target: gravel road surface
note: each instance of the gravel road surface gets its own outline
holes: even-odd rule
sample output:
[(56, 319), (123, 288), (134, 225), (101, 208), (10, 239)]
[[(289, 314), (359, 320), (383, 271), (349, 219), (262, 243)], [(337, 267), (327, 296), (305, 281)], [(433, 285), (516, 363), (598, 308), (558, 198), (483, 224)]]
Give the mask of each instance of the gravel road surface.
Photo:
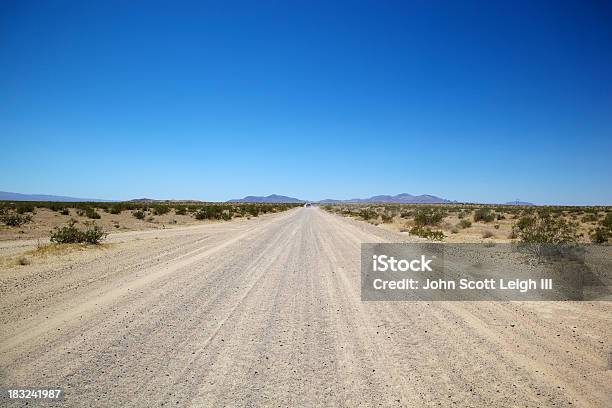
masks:
[[(79, 407), (226, 406), (380, 406), (611, 407), (612, 375), (611, 365), (612, 305), (607, 302), (360, 302), (360, 243), (404, 241), (405, 236), (331, 214), (313, 207), (252, 219), (165, 230), (112, 234), (106, 249), (80, 252), (68, 258), (0, 271), (0, 387), (62, 387), (67, 394), (61, 406)], [(16, 406), (20, 403), (0, 401), (0, 405)]]

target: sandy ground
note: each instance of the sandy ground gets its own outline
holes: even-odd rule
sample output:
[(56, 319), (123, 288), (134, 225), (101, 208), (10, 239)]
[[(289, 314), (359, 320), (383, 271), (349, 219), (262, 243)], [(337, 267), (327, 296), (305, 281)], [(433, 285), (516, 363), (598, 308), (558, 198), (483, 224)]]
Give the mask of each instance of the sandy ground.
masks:
[[(486, 242), (505, 243), (516, 241), (513, 237), (512, 232), (513, 227), (517, 220), (513, 214), (505, 213), (503, 219), (490, 222), (485, 222), (481, 221), (477, 222), (473, 221), (473, 214), (471, 213), (463, 219), (458, 218), (458, 214), (452, 213), (445, 217), (438, 225), (427, 227), (433, 230), (439, 230), (443, 232), (445, 236), (443, 243), (482, 243)], [(388, 222), (383, 222), (379, 219), (373, 219), (368, 222), (381, 228), (408, 236), (410, 228), (416, 225), (413, 219), (406, 219), (396, 216)], [(583, 215), (574, 217), (567, 214), (564, 217), (566, 221), (578, 223), (579, 242), (584, 243), (591, 243), (590, 236), (591, 231), (599, 225), (597, 221), (591, 221), (587, 222), (583, 221)], [(464, 219), (471, 222), (471, 226), (466, 228), (461, 227), (459, 223)], [(601, 211), (598, 215), (599, 219), (605, 218), (605, 213)], [(360, 220), (360, 218), (353, 216), (346, 217)], [(500, 213), (499, 208), (495, 213)], [(414, 234), (412, 237), (418, 239)], [(420, 240), (427, 241), (425, 238)]]
[(126, 210), (118, 214), (111, 214), (99, 209), (95, 209), (101, 218), (95, 220), (79, 215), (76, 209), (68, 208), (70, 214), (66, 215), (44, 208), (36, 208), (34, 212), (25, 214), (32, 217), (32, 221), (18, 227), (9, 227), (0, 223), (0, 241), (28, 239), (47, 239), (54, 228), (66, 226), (70, 220), (76, 220), (78, 227), (96, 225), (109, 232), (154, 229), (164, 229), (187, 225), (210, 223), (210, 221), (204, 221), (196, 220), (192, 215), (177, 215), (173, 209), (168, 213), (161, 215), (155, 215), (147, 211), (145, 220), (139, 220), (132, 215), (133, 211)]
[[(445, 235), (443, 242), (448, 243), (481, 243), (486, 242), (507, 243), (515, 241), (512, 236), (512, 228), (516, 220), (509, 218), (488, 223), (482, 222), (472, 222), (471, 226), (467, 228), (461, 228), (458, 225), (461, 220), (455, 214), (447, 217), (437, 226), (428, 227), (434, 230), (441, 230)], [(396, 216), (391, 223), (387, 223), (377, 222), (377, 226), (404, 235), (410, 235), (407, 230), (416, 224), (412, 220), (407, 221)], [(579, 223), (578, 231), (581, 236), (578, 242), (587, 243), (591, 243), (589, 236), (590, 231), (598, 226), (596, 222)], [(566, 220), (571, 220), (567, 216)]]
[[(71, 252), (25, 266), (17, 266), (0, 270), (0, 388), (59, 386), (67, 390), (63, 406), (140, 406), (467, 406), (524, 407), (561, 406), (598, 407), (611, 406), (612, 374), (609, 361), (612, 338), (612, 305), (608, 302), (360, 302), (359, 243), (404, 240), (408, 237), (314, 208), (301, 208), (260, 218), (171, 229), (112, 234), (108, 245), (96, 250)], [(17, 244), (6, 241), (0, 247), (25, 250), (34, 243)]]

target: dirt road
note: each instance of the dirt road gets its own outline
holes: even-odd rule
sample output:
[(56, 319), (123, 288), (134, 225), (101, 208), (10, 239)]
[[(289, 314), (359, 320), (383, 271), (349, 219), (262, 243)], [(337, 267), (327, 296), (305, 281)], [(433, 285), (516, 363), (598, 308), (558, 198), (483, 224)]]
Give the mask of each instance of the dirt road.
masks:
[(400, 240), (404, 237), (366, 224), (332, 215), (315, 208), (301, 208), (263, 218), (159, 231), (135, 232), (112, 235), (112, 247), (94, 253), (76, 254), (70, 261), (53, 262), (0, 272), (0, 387), (63, 387), (66, 392), (65, 406), (359, 406), (609, 406), (612, 389), (612, 372), (608, 362), (612, 336), (612, 305), (608, 302), (579, 303), (565, 302), (360, 302), (359, 243)]

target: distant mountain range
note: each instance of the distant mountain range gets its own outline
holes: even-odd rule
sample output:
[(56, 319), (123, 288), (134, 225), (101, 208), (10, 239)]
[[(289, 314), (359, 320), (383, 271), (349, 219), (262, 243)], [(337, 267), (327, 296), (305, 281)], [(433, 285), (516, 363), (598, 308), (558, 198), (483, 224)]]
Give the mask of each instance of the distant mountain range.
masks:
[[(438, 204), (455, 203), (457, 202), (427, 194), (421, 195), (413, 195), (406, 193), (395, 195), (379, 195), (366, 198), (356, 198), (344, 200), (338, 199), (326, 199), (319, 201), (312, 201), (286, 196), (274, 194), (266, 196), (249, 196), (239, 199), (228, 200), (227, 202), (244, 203), (300, 203), (311, 202), (323, 204), (346, 203), (386, 203), (409, 204)], [(117, 200), (108, 200), (51, 195), (39, 194), (24, 194), (0, 191), (0, 201), (41, 201), (64, 202), (111, 202)], [(504, 205), (528, 206), (535, 206), (533, 203), (515, 200), (517, 201), (505, 202)], [(129, 201), (136, 202), (160, 202), (166, 200), (159, 200), (148, 198), (133, 199)], [(187, 200), (177, 200), (180, 201), (189, 201)]]
[(24, 194), (8, 192), (4, 192), (0, 191), (0, 200), (7, 201), (39, 201), (62, 202), (109, 202), (113, 200), (106, 200), (86, 198), (79, 198), (63, 196), (52, 195), (36, 194)]
[(513, 201), (504, 203), (504, 205), (508, 205), (523, 206), (535, 206), (535, 204), (528, 202), (521, 201), (515, 200), (517, 201)]
[[(452, 203), (452, 201), (431, 195), (420, 195), (416, 196), (406, 193), (393, 196), (389, 195), (380, 195), (367, 198), (357, 198), (345, 200), (333, 199), (326, 199), (317, 202), (322, 204), (345, 203), (399, 203), (422, 204), (435, 204)], [(248, 196), (241, 199), (236, 199), (228, 200), (228, 202), (241, 202), (264, 203), (303, 203), (309, 201), (292, 197), (273, 194), (268, 196)]]
[(246, 203), (303, 203), (307, 201), (291, 197), (273, 194), (268, 196), (247, 196), (241, 199), (231, 199), (226, 202), (241, 203), (239, 202)]
[(417, 195), (417, 196), (406, 193), (402, 193), (394, 196), (388, 195), (379, 195), (368, 198), (360, 199), (362, 198), (357, 198), (346, 200), (326, 199), (319, 202), (324, 204), (339, 203), (390, 203), (413, 204), (437, 204), (452, 203), (453, 201), (430, 195)]
[(140, 203), (157, 202), (163, 201), (165, 200), (160, 200), (149, 198), (141, 198), (137, 199), (133, 199), (128, 201), (131, 202)]

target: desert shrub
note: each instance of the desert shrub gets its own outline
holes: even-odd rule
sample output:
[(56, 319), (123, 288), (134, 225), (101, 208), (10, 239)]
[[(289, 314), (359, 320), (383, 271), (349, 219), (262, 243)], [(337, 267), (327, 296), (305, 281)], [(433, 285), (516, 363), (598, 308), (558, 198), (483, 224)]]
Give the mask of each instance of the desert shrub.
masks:
[(400, 217), (403, 218), (411, 218), (414, 214), (414, 212), (409, 210), (401, 210), (400, 213)]
[(610, 230), (606, 228), (602, 227), (598, 227), (591, 231), (590, 236), (591, 242), (598, 244), (602, 244), (608, 242), (612, 234)]
[(86, 214), (87, 218), (94, 219), (99, 219), (101, 218), (100, 214), (93, 208), (89, 207), (85, 210), (85, 216)]
[(590, 238), (592, 242), (600, 244), (608, 242), (612, 236), (612, 213), (608, 212), (604, 218), (600, 221), (599, 226), (592, 230), (590, 234)]
[(169, 212), (170, 211), (170, 207), (167, 205), (157, 205), (153, 207), (153, 213), (156, 215), (163, 215)]
[(136, 218), (140, 220), (144, 220), (145, 216), (145, 212), (141, 210), (139, 210), (132, 213), (132, 215)]
[(472, 222), (466, 219), (462, 219), (458, 224), (459, 227), (464, 229), (468, 228), (472, 226)]
[(78, 243), (99, 244), (107, 235), (102, 229), (97, 226), (84, 230), (81, 230), (75, 227), (75, 222), (71, 221), (68, 225), (60, 228), (56, 228), (51, 232), (50, 241), (53, 243), (61, 244)]
[(495, 217), (491, 210), (487, 208), (479, 208), (481, 209), (477, 209), (474, 213), (474, 222), (478, 222), (481, 221), (486, 223), (494, 221)]
[(584, 216), (583, 215), (582, 222), (585, 223), (591, 222), (595, 222), (599, 219), (598, 218), (597, 214), (591, 213)]
[[(211, 220), (217, 219), (221, 219), (223, 216), (223, 206), (207, 205), (202, 207), (195, 215), (196, 220), (212, 219)], [(258, 210), (256, 211), (252, 208), (248, 208), (247, 210), (251, 215), (255, 216), (259, 214)]]
[(112, 206), (107, 208), (108, 212), (111, 214), (119, 214), (123, 211), (123, 207), (120, 205), (114, 205)]
[(542, 207), (538, 209), (537, 208), (536, 213), (537, 215), (542, 218), (548, 218), (553, 216), (554, 212), (552, 208), (550, 207)]
[(97, 213), (95, 209), (91, 207), (84, 207), (86, 208), (81, 208), (77, 210), (77, 214), (80, 216), (85, 217), (92, 219), (100, 219), (101, 217), (99, 213)]
[(393, 220), (393, 216), (392, 214), (390, 215), (385, 212), (381, 214), (381, 218), (384, 224), (385, 223), (391, 223)]
[(416, 227), (411, 228), (409, 232), (413, 235), (428, 239), (439, 241), (443, 240), (445, 236), (442, 231), (432, 230), (426, 227), (418, 226), (414, 226)]
[(437, 241), (442, 241), (445, 237), (444, 233), (442, 231), (438, 230), (433, 230), (429, 232), (429, 239), (431, 239)]
[(368, 220), (379, 217), (378, 216), (378, 213), (373, 210), (369, 209), (363, 209), (362, 211), (361, 209), (358, 215), (363, 219), (367, 221)]
[(49, 203), (45, 203), (45, 205), (41, 205), (41, 207), (46, 207), (52, 211), (58, 212), (60, 213), (66, 209), (66, 204), (64, 203), (59, 203), (51, 202)]
[(536, 243), (559, 244), (569, 244), (577, 242), (580, 236), (578, 232), (578, 224), (571, 221), (567, 221), (562, 218), (556, 218), (549, 216), (525, 216), (519, 219), (513, 227), (513, 231), (520, 241), (527, 244)]
[(32, 217), (29, 215), (24, 215), (8, 213), (9, 214), (1, 215), (0, 220), (6, 225), (12, 227), (18, 227), (23, 225), (31, 221)]
[(414, 213), (414, 220), (417, 226), (426, 226), (431, 225), (431, 226), (439, 224), (444, 218), (446, 214), (443, 210), (434, 208), (423, 208), (421, 209), (417, 209)]
[(452, 235), (453, 234), (457, 234), (459, 231), (459, 229), (455, 227), (454, 226), (451, 230)]
[(500, 225), (499, 224), (495, 224), (494, 227), (494, 229), (499, 229), (500, 227)]
[(60, 209), (60, 214), (65, 215), (69, 215), (70, 213), (69, 209), (65, 208), (64, 207), (61, 211)]
[[(245, 204), (241, 206), (240, 205), (240, 210), (244, 217), (245, 216), (250, 216), (255, 217), (259, 216), (260, 212), (260, 206), (259, 206), (255, 204)], [(203, 219), (208, 218), (204, 216), (205, 217), (200, 219)], [(210, 211), (206, 213), (206, 214), (211, 212)]]
[(30, 204), (19, 204), (15, 209), (16, 213), (19, 214), (24, 214), (28, 212), (31, 213), (33, 213), (35, 209), (34, 205)]
[(54, 202), (50, 202), (46, 207), (51, 210), (56, 212), (60, 212), (64, 210), (65, 209), (65, 205), (61, 203)]
[(176, 207), (175, 211), (176, 215), (186, 215), (187, 213), (187, 207), (183, 206), (178, 206), (180, 207)]
[(93, 226), (93, 227), (86, 230), (82, 232), (83, 242), (91, 244), (97, 244), (101, 242), (107, 235), (101, 228), (97, 226)]
[(495, 237), (494, 236), (493, 232), (492, 232), (488, 230), (487, 230), (483, 232), (482, 237), (482, 238), (486, 239), (487, 238)]
[(600, 222), (601, 226), (610, 230), (612, 230), (612, 212), (608, 212), (602, 221)]
[(506, 218), (504, 214), (499, 214), (499, 212), (496, 216), (496, 219), (499, 220), (504, 220)]
[(536, 218), (532, 216), (523, 216), (517, 220), (513, 227), (513, 231), (518, 231), (526, 229), (531, 227), (531, 225), (535, 223)]

